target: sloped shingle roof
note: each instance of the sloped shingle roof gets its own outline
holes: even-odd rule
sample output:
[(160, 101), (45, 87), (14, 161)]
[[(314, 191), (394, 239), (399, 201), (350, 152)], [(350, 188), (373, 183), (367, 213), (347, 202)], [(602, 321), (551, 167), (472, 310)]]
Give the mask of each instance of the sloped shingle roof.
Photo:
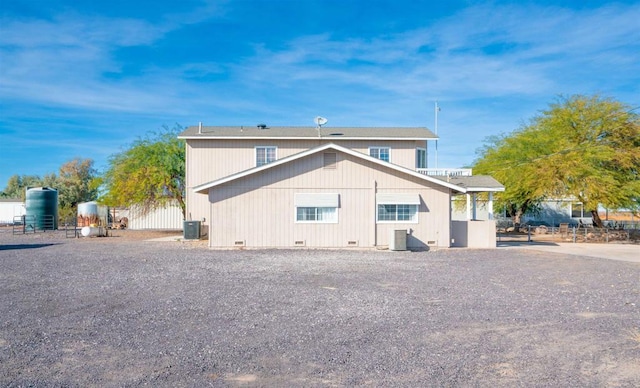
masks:
[(495, 192), (504, 191), (504, 186), (492, 177), (485, 175), (476, 175), (472, 176), (461, 176), (451, 177), (435, 176), (434, 178), (451, 183), (457, 186), (465, 188), (467, 192), (487, 192), (491, 191)]
[(320, 138), (346, 139), (368, 139), (401, 140), (405, 139), (416, 140), (434, 140), (439, 138), (425, 127), (323, 127), (319, 129), (314, 127), (267, 127), (263, 129), (256, 126), (203, 126), (200, 131), (199, 126), (190, 126), (177, 137), (184, 139), (206, 139), (219, 138), (236, 139), (240, 138), (253, 139), (266, 139), (270, 138), (279, 139), (316, 139)]

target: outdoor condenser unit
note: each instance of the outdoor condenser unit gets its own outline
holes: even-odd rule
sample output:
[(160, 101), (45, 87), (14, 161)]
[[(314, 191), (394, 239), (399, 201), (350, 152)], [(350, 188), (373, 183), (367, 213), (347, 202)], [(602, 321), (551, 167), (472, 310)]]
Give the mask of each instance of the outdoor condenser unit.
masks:
[(200, 238), (201, 221), (184, 221), (183, 226), (183, 236), (185, 240), (195, 240)]

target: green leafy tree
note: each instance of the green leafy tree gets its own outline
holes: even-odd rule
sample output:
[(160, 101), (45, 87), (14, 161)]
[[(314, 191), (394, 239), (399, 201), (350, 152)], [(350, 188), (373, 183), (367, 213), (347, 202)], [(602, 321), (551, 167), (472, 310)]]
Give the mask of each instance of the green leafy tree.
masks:
[(93, 167), (94, 163), (92, 159), (84, 159), (76, 158), (67, 162), (61, 166), (57, 177), (53, 174), (48, 175), (42, 180), (46, 182), (51, 182), (51, 186), (58, 189), (59, 209), (60, 218), (72, 217), (76, 214), (78, 204), (84, 202), (96, 200), (98, 196), (98, 191), (93, 182), (96, 178), (97, 172)]
[(597, 211), (599, 204), (608, 208), (627, 208), (637, 211), (639, 206), (640, 190), (640, 118), (629, 106), (615, 100), (593, 96), (576, 95), (568, 98), (561, 98), (532, 119), (530, 123), (509, 135), (494, 139), (482, 150), (474, 168), (477, 173), (492, 175), (506, 186), (505, 192), (499, 195), (500, 204), (507, 207), (512, 206), (521, 214), (546, 198), (572, 197), (581, 202), (591, 212), (594, 224), (601, 227), (602, 223)]
[(1, 194), (0, 192), (0, 196), (4, 198), (16, 198), (25, 201), (26, 195), (26, 191), (27, 187), (34, 187), (43, 186), (43, 180), (39, 176), (35, 175), (12, 175), (9, 179), (5, 188)]
[(58, 190), (59, 213), (59, 217), (63, 220), (68, 217), (75, 216), (78, 203), (89, 201), (97, 199), (97, 188), (94, 182), (97, 180), (96, 171), (93, 167), (93, 160), (77, 158), (63, 164), (59, 170), (59, 176), (54, 173), (48, 173), (42, 178), (35, 175), (15, 175), (10, 178), (5, 189), (1, 194), (2, 197), (11, 198), (18, 198), (25, 202), (26, 196), (26, 189), (29, 187), (37, 187), (41, 186), (54, 188)]
[(137, 206), (145, 212), (176, 202), (181, 208), (184, 217), (186, 210), (184, 197), (185, 193), (185, 142), (176, 137), (182, 130), (181, 126), (177, 125), (171, 129), (164, 127), (160, 133), (151, 133), (146, 137), (134, 141), (130, 148), (111, 157), (109, 161), (109, 166), (102, 179), (105, 191), (101, 199), (105, 203), (111, 206)]
[(534, 184), (535, 171), (538, 166), (534, 164), (528, 164), (523, 161), (535, 158), (537, 150), (528, 145), (533, 142), (524, 126), (510, 135), (495, 136), (488, 138), (484, 148), (478, 152), (482, 155), (473, 167), (474, 173), (491, 175), (505, 186), (505, 192), (496, 194), (496, 207), (504, 209), (509, 216), (513, 217), (516, 224), (520, 224), (522, 216), (527, 213), (535, 213), (540, 203), (544, 198), (544, 191)]

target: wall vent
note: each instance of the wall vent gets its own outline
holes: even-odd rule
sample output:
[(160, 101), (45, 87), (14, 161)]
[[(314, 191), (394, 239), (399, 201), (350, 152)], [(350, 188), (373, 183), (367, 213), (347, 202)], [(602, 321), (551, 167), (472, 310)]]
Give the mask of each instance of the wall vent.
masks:
[(334, 153), (328, 152), (323, 154), (323, 167), (326, 169), (336, 169), (337, 161), (337, 153)]
[(359, 245), (357, 240), (351, 240), (347, 241), (347, 246), (357, 246)]
[(436, 242), (434, 241), (427, 241), (427, 245), (435, 245)]
[(245, 246), (245, 241), (243, 240), (238, 240), (234, 241), (234, 246)]
[(294, 241), (294, 246), (304, 246), (306, 245), (305, 240), (298, 240)]

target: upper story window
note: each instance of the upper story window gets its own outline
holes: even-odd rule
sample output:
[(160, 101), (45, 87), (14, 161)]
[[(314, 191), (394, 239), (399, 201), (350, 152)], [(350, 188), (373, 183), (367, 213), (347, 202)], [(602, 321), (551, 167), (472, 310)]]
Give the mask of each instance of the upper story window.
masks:
[(417, 148), (416, 151), (416, 168), (427, 168), (427, 152), (426, 148)]
[(256, 162), (256, 166), (261, 166), (268, 163), (275, 161), (277, 158), (277, 147), (273, 146), (259, 146), (255, 148)]
[(389, 162), (390, 160), (390, 148), (388, 147), (370, 147), (369, 150), (369, 155), (375, 158)]

